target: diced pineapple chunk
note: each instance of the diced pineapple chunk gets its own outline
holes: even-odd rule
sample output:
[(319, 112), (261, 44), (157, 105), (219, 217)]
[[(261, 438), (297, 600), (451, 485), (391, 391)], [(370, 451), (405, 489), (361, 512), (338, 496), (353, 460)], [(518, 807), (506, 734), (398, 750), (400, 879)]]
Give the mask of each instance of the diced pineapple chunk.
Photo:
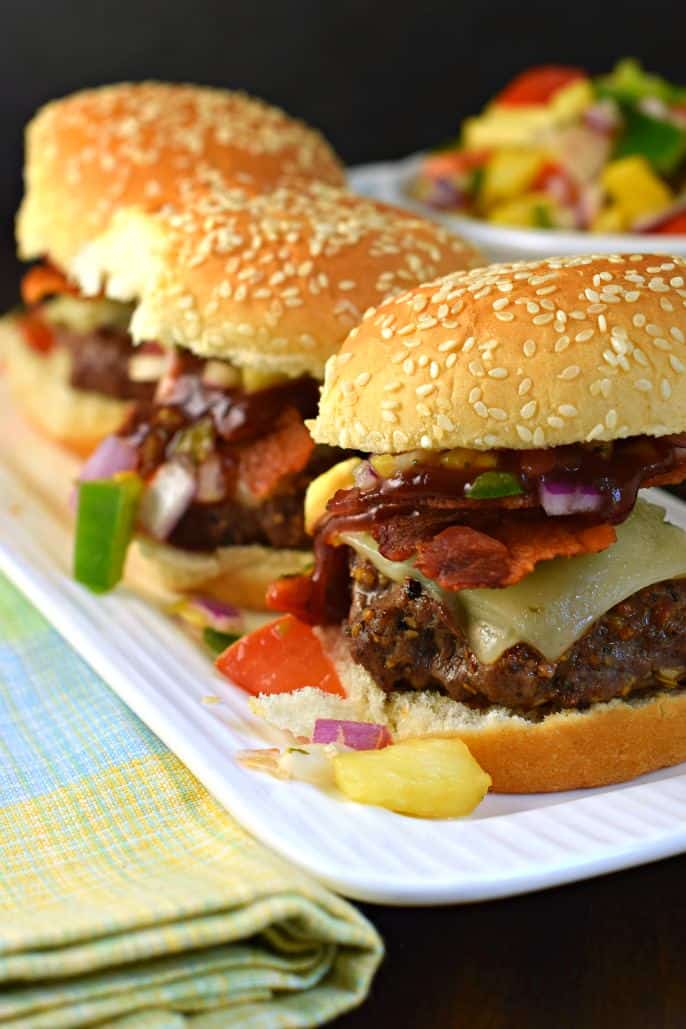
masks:
[(337, 786), (347, 797), (361, 803), (378, 805), (403, 814), (431, 818), (449, 818), (467, 815), (482, 801), (491, 784), (491, 778), (478, 764), (463, 741), (452, 738), (426, 737), (406, 740), (380, 750), (339, 753), (333, 758), (334, 774)]
[(248, 392), (256, 392), (284, 382), (288, 380), (288, 376), (282, 373), (261, 371), (253, 368), (246, 367), (242, 369), (243, 388)]
[(498, 205), (489, 211), (488, 220), (495, 223), (532, 228), (547, 228), (556, 226), (559, 222), (558, 213), (554, 203), (548, 195), (543, 193), (530, 193)]
[(591, 231), (605, 233), (624, 232), (628, 227), (628, 219), (619, 205), (613, 203), (602, 209), (594, 218), (590, 226)]
[(545, 158), (541, 151), (530, 148), (503, 148), (495, 151), (484, 167), (484, 177), (480, 192), (480, 200), (487, 209), (497, 204), (513, 199), (528, 191), (544, 163)]
[(629, 225), (641, 218), (657, 213), (669, 206), (673, 199), (673, 193), (653, 170), (649, 162), (642, 155), (631, 155), (611, 162), (606, 166), (601, 179), (602, 185), (621, 211)]
[(381, 476), (385, 478), (392, 477), (397, 468), (397, 463), (395, 457), (389, 454), (379, 454), (371, 457), (370, 462), (375, 471)]
[(353, 472), (360, 463), (360, 458), (350, 458), (335, 465), (312, 481), (308, 487), (305, 498), (304, 508), (305, 524), (306, 531), (311, 533), (320, 517), (324, 514), (328, 501), (338, 490), (351, 488), (354, 484)]
[(595, 102), (594, 89), (589, 79), (577, 79), (556, 92), (551, 99), (550, 107), (557, 122), (571, 121), (577, 118), (589, 107)]
[(456, 448), (441, 453), (440, 458), (440, 464), (445, 467), (461, 469), (466, 467), (477, 468), (494, 468), (497, 464), (497, 455), (487, 452), (478, 452), (464, 448)]

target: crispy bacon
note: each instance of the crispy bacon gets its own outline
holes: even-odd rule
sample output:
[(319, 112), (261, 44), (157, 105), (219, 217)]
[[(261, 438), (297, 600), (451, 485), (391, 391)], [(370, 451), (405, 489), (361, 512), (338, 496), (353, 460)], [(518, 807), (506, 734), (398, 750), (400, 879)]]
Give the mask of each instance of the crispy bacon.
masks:
[(562, 556), (568, 557), (602, 551), (616, 541), (616, 533), (611, 525), (586, 526), (579, 518), (554, 519), (541, 517), (524, 521), (507, 519), (487, 533), (464, 526), (451, 526), (427, 541), (418, 543), (416, 565), (422, 573), (433, 579), (443, 588), (453, 590), (512, 586), (532, 572), (538, 562)]
[(31, 267), (21, 280), (21, 294), (23, 302), (28, 306), (34, 305), (47, 296), (59, 293), (68, 293), (72, 295), (80, 295), (79, 288), (69, 281), (63, 273), (49, 263), (42, 263)]
[(299, 472), (306, 466), (314, 448), (314, 443), (296, 408), (287, 408), (281, 414), (271, 431), (246, 444), (238, 446), (238, 480), (257, 499), (264, 499), (273, 492), (282, 478), (290, 474)]

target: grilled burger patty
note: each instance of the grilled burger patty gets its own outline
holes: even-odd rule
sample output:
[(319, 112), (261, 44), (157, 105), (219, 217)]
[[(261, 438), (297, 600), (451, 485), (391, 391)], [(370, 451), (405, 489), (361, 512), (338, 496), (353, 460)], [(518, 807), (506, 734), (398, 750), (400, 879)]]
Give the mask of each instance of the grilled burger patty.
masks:
[(453, 624), (446, 608), (414, 579), (399, 584), (381, 575), (372, 564), (355, 554), (351, 557), (352, 601), (346, 627), (352, 655), (384, 690), (434, 689), (472, 706), (501, 705), (524, 713), (542, 709), (578, 708), (668, 684), (660, 670), (669, 670), (673, 685), (677, 685), (675, 670), (682, 670), (686, 679), (686, 580), (670, 580), (645, 588), (611, 609), (556, 661), (549, 661), (528, 644), (520, 643), (506, 651), (498, 661), (488, 666), (478, 660), (460, 629)]
[(312, 541), (304, 526), (304, 498), (307, 487), (311, 481), (340, 459), (340, 451), (326, 446), (316, 446), (304, 471), (297, 474), (286, 476), (276, 492), (255, 506), (247, 506), (233, 498), (214, 503), (193, 503), (181, 519), (169, 538), (170, 544), (186, 550), (209, 551), (221, 546), (259, 544), (280, 548), (311, 549)]
[(122, 400), (151, 400), (157, 385), (153, 382), (135, 382), (129, 378), (129, 358), (138, 352), (134, 346), (128, 333), (119, 329), (103, 328), (84, 333), (73, 332), (64, 328), (56, 328), (54, 332), (56, 344), (68, 348), (71, 354), (71, 368), (70, 383), (75, 389), (95, 392)]

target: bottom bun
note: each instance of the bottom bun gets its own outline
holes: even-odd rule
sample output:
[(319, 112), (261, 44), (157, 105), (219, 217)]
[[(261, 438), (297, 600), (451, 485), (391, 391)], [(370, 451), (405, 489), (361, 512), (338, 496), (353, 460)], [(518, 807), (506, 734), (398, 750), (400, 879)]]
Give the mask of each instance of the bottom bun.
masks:
[(299, 737), (311, 738), (316, 718), (344, 718), (386, 724), (395, 739), (432, 735), (461, 738), (493, 781), (494, 793), (538, 793), (594, 787), (625, 781), (660, 768), (686, 762), (686, 691), (661, 690), (641, 699), (596, 704), (585, 710), (570, 710), (553, 713), (535, 723), (501, 706), (479, 711), (433, 691), (383, 693), (363, 667), (353, 662), (341, 630), (317, 630), (348, 694), (345, 699), (308, 687), (291, 694), (262, 695), (251, 703), (257, 712), (272, 724)]
[(302, 573), (313, 560), (309, 551), (274, 549), (258, 545), (222, 547), (210, 553), (201, 553), (186, 551), (141, 537), (131, 547), (127, 561), (125, 580), (128, 585), (158, 601), (166, 602), (186, 592), (201, 593), (232, 604), (257, 610), (266, 610), (266, 591), (269, 584), (280, 576)]
[(37, 354), (27, 345), (13, 318), (7, 317), (0, 324), (0, 351), (13, 397), (25, 416), (49, 438), (79, 455), (86, 456), (108, 435), (118, 430), (131, 410), (132, 403), (93, 392), (74, 389), (70, 384), (70, 353), (61, 346), (44, 355)]

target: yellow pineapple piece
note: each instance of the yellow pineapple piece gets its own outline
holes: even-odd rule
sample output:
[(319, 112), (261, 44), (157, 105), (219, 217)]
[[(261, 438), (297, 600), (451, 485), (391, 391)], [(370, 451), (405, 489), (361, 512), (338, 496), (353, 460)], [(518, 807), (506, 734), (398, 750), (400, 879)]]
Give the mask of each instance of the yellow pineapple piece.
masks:
[(312, 481), (308, 487), (305, 498), (304, 508), (305, 524), (306, 531), (311, 533), (320, 517), (324, 514), (328, 501), (338, 490), (351, 488), (354, 484), (353, 472), (360, 463), (360, 458), (350, 458), (335, 465)]
[(620, 208), (629, 226), (641, 218), (657, 213), (669, 206), (673, 199), (673, 193), (653, 170), (649, 162), (642, 155), (632, 155), (610, 162), (606, 167), (601, 178), (602, 185), (616, 205)]
[(381, 476), (385, 478), (392, 477), (398, 467), (394, 456), (389, 454), (372, 455), (370, 462), (375, 471)]
[(244, 367), (242, 371), (243, 388), (248, 392), (256, 392), (284, 382), (288, 380), (288, 376), (282, 373), (272, 372), (267, 372), (252, 368)]
[(628, 220), (621, 207), (617, 203), (612, 203), (599, 211), (594, 218), (590, 227), (593, 232), (607, 233), (622, 232), (628, 228)]
[(348, 798), (361, 803), (378, 805), (403, 814), (431, 818), (452, 818), (469, 814), (483, 799), (491, 784), (491, 778), (479, 765), (463, 742), (455, 738), (423, 737), (403, 741), (380, 750), (338, 753), (333, 759), (334, 775), (338, 787)]
[(526, 193), (518, 198), (497, 205), (490, 210), (487, 217), (490, 222), (501, 224), (531, 228), (548, 228), (557, 226), (560, 220), (556, 206), (547, 193)]
[(546, 160), (542, 151), (530, 148), (503, 148), (495, 151), (484, 167), (484, 177), (480, 192), (480, 200), (487, 209), (493, 206), (520, 196), (528, 191)]

